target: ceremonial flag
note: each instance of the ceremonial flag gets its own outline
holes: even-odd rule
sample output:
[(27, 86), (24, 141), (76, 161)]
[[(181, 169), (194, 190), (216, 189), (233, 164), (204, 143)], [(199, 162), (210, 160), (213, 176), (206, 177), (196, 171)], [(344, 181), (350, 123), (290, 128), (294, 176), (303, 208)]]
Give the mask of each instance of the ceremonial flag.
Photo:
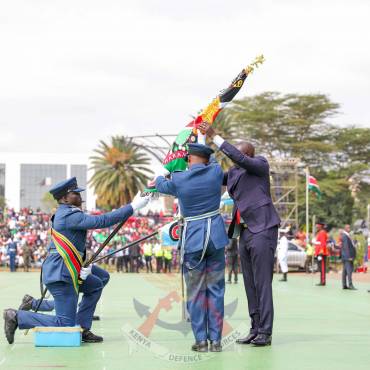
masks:
[[(188, 143), (197, 143), (197, 128), (202, 122), (206, 122), (212, 125), (218, 115), (225, 106), (232, 101), (232, 100), (242, 87), (247, 76), (254, 71), (254, 69), (264, 62), (264, 56), (260, 55), (248, 66), (240, 72), (227, 88), (221, 91), (215, 99), (205, 108), (190, 122), (186, 126), (177, 136), (168, 153), (163, 161), (163, 166), (171, 173), (178, 171), (184, 171), (187, 167), (187, 157)], [(145, 190), (145, 193), (156, 191), (153, 180)]]
[(307, 187), (308, 185), (308, 190), (314, 192), (319, 199), (320, 199), (322, 194), (316, 178), (310, 175), (309, 177)]

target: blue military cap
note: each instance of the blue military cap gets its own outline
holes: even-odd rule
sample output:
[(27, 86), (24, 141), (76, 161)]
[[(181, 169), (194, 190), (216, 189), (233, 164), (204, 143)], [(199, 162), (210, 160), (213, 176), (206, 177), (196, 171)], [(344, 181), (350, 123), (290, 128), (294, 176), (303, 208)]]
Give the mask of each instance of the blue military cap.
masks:
[(79, 187), (78, 188), (76, 176), (71, 178), (63, 181), (53, 186), (49, 191), (53, 196), (57, 200), (61, 198), (69, 192), (81, 192), (85, 190), (86, 189), (80, 188)]
[(202, 144), (195, 143), (191, 143), (189, 144), (188, 145), (188, 153), (192, 155), (196, 155), (201, 157), (209, 159), (209, 158), (214, 152), (214, 150), (207, 146)]

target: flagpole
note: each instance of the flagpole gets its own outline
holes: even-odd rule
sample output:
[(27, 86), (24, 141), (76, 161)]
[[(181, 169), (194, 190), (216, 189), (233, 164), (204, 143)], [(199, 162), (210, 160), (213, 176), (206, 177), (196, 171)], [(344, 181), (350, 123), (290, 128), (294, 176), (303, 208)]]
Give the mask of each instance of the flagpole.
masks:
[(308, 187), (309, 183), (309, 169), (307, 166), (305, 170), (306, 174), (306, 248), (308, 247), (309, 243), (309, 191)]

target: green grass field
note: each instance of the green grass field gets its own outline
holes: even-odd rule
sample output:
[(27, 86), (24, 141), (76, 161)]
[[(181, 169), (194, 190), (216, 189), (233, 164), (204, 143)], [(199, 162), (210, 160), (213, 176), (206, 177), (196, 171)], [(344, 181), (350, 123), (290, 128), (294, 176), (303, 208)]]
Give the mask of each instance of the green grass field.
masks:
[[(242, 283), (227, 286), (225, 304), (237, 303), (236, 309), (226, 318), (228, 331), (223, 353), (200, 356), (189, 350), (193, 340), (191, 331), (186, 334), (187, 326), (178, 327), (181, 317), (181, 304), (176, 302), (179, 285), (179, 275), (135, 274), (113, 274), (97, 309), (102, 321), (94, 322), (93, 331), (104, 336), (104, 344), (84, 344), (79, 348), (36, 348), (33, 344), (33, 332), (25, 336), (18, 330), (14, 345), (8, 345), (2, 333), (0, 339), (0, 369), (32, 369), (57, 368), (80, 369), (175, 369), (179, 368), (202, 369), (260, 369), (269, 370), (282, 369), (286, 370), (307, 369), (370, 369), (370, 294), (366, 293), (367, 283), (357, 283), (359, 291), (342, 291), (339, 279), (329, 279), (327, 288), (313, 286), (319, 278), (297, 274), (290, 274), (288, 283), (281, 283), (274, 279), (275, 323), (272, 347), (261, 348), (236, 345), (232, 339), (248, 327), (247, 304)], [(38, 273), (19, 273), (13, 274), (2, 272), (0, 276), (0, 308), (17, 307), (25, 292), (38, 296)], [(134, 298), (137, 305), (145, 305), (138, 308), (142, 317), (135, 311)], [(165, 297), (171, 297), (176, 300), (169, 304)], [(157, 319), (162, 320), (159, 327)], [(148, 319), (149, 311), (153, 315)], [(159, 316), (153, 318), (158, 311)]]

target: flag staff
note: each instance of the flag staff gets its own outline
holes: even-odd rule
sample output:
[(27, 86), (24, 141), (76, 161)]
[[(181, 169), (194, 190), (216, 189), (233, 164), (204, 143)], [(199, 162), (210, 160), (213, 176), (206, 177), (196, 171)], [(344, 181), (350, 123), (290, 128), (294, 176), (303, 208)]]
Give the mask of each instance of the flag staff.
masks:
[(306, 248), (308, 247), (309, 243), (309, 169), (307, 166), (305, 170), (306, 174)]

